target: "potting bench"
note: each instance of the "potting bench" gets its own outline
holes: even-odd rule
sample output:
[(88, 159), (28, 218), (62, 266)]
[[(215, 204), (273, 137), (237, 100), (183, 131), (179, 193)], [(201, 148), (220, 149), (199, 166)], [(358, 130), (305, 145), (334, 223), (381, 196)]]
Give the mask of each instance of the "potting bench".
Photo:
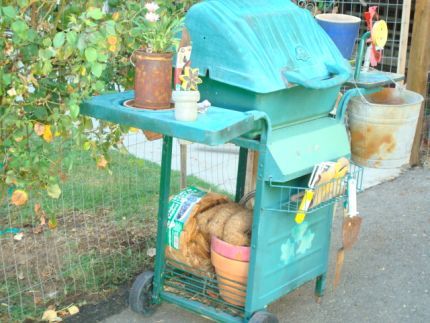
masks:
[[(309, 281), (316, 280), (315, 294), (320, 298), (325, 290), (334, 203), (347, 197), (347, 181), (353, 176), (360, 190), (362, 179), (362, 170), (354, 168), (344, 177), (334, 179), (328, 187), (341, 194), (328, 194), (329, 198), (305, 211), (300, 210), (302, 198), (309, 191), (308, 182), (315, 165), (349, 156), (351, 152), (346, 128), (342, 120), (349, 96), (363, 94), (358, 90), (343, 97), (337, 119), (329, 116), (341, 88), (352, 76), (351, 66), (342, 56), (333, 43), (308, 12), (285, 0), (258, 1), (214, 0), (202, 2), (192, 7), (187, 15), (186, 24), (193, 41), (192, 63), (202, 72), (203, 83), (199, 88), (202, 99), (209, 99), (216, 107), (212, 107), (195, 122), (180, 122), (175, 120), (173, 111), (147, 111), (124, 107), (123, 102), (134, 97), (132, 92), (95, 97), (83, 104), (81, 111), (85, 115), (145, 130), (161, 133), (163, 137), (157, 240), (157, 253), (154, 273), (146, 272), (137, 278), (130, 293), (130, 304), (133, 310), (143, 314), (150, 314), (163, 299), (197, 313), (222, 322), (275, 322), (276, 318), (265, 310), (269, 304)], [(247, 157), (249, 149), (258, 152), (258, 167), (252, 225), (251, 252), (247, 284), (237, 293), (246, 292), (245, 307), (239, 306), (220, 296), (220, 282), (208, 273), (165, 258), (165, 251), (173, 137), (212, 146), (231, 142), (240, 147), (235, 201), (239, 201), (244, 193)], [(296, 221), (298, 212), (305, 213), (304, 222)], [(380, 77), (376, 74), (372, 74), (372, 82)], [(361, 87), (355, 80), (351, 86)]]
[[(135, 309), (140, 307), (140, 313), (150, 314), (156, 305), (163, 300), (171, 302), (194, 312), (222, 321), (247, 321), (272, 316), (264, 311), (266, 305), (308, 281), (317, 278), (316, 295), (323, 296), (328, 260), (333, 203), (341, 197), (327, 201), (313, 210), (309, 210), (305, 223), (298, 225), (294, 222), (294, 215), (297, 211), (300, 201), (292, 202), (291, 197), (305, 190), (307, 177), (289, 182), (274, 182), (278, 170), (273, 166), (278, 162), (272, 157), (282, 149), (282, 145), (277, 145), (275, 137), (280, 135), (271, 129), (271, 123), (264, 112), (255, 111), (239, 112), (233, 110), (211, 107), (206, 114), (200, 115), (197, 121), (188, 123), (174, 120), (174, 111), (153, 112), (124, 107), (123, 102), (133, 97), (133, 92), (126, 92), (93, 97), (82, 105), (81, 114), (136, 128), (162, 133), (163, 137), (157, 240), (157, 252), (154, 273), (144, 273), (138, 279), (140, 286), (139, 290), (134, 290), (136, 304), (131, 304)], [(244, 189), (248, 148), (259, 152), (259, 160), (252, 231), (251, 258), (246, 303), (244, 308), (230, 304), (219, 296), (216, 279), (201, 275), (184, 272), (184, 267), (166, 259), (164, 250), (165, 246), (172, 154), (172, 137), (213, 146), (231, 142), (240, 146), (239, 163), (237, 178), (236, 202), (244, 195)], [(334, 119), (325, 118), (304, 127), (345, 127)], [(288, 130), (287, 139), (304, 130), (293, 126)], [(245, 134), (258, 131), (257, 139), (249, 139)], [(310, 147), (294, 147), (305, 153)], [(323, 137), (318, 143), (313, 141), (312, 146), (324, 143)], [(290, 150), (291, 143), (283, 142)], [(334, 144), (340, 139), (332, 138)]]

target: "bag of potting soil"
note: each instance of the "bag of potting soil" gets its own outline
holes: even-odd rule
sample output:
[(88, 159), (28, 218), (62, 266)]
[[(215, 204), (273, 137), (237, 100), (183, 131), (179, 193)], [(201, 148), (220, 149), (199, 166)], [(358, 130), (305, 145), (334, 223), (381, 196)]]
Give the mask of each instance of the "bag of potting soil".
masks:
[(183, 190), (171, 199), (169, 203), (168, 222), (167, 245), (177, 250), (181, 249), (180, 248), (180, 236), (184, 229), (185, 224), (189, 217), (192, 212), (193, 208), (207, 193), (197, 188), (191, 186)]

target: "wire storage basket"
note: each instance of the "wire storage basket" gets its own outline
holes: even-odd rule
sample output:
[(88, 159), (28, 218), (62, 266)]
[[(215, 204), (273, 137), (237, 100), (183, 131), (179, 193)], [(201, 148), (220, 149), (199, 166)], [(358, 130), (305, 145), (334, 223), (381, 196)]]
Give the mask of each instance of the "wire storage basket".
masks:
[[(244, 307), (237, 304), (239, 300), (243, 300), (246, 293), (246, 286), (239, 282), (205, 271), (197, 269), (171, 259), (167, 259), (165, 268), (163, 285), (165, 291), (190, 300), (199, 302), (205, 305), (210, 306), (218, 310), (239, 318), (244, 318)], [(223, 293), (219, 290), (228, 290), (228, 293)]]
[[(273, 211), (278, 211), (295, 214), (299, 212), (306, 214), (310, 214), (320, 209), (341, 201), (346, 201), (348, 197), (348, 183), (351, 179), (355, 181), (356, 191), (358, 192), (362, 191), (363, 177), (363, 168), (357, 165), (351, 164), (349, 172), (345, 176), (333, 179), (313, 187), (305, 186), (290, 186), (283, 183), (279, 183), (269, 182), (270, 187), (280, 189), (281, 191), (279, 202), (271, 207), (266, 209)], [(304, 211), (303, 206), (303, 199), (310, 195), (309, 202), (309, 206)]]

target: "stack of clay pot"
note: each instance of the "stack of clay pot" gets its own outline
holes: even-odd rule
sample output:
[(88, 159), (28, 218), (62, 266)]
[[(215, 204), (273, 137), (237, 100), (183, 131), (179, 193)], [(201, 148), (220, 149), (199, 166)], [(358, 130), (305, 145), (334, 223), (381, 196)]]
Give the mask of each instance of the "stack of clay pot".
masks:
[(215, 268), (217, 276), (219, 290), (222, 297), (226, 302), (239, 306), (243, 306), (245, 302), (247, 282), (249, 266), (250, 251), (250, 247), (246, 246), (238, 246), (230, 244), (214, 236), (213, 235), (211, 243), (211, 255), (212, 263)]
[(180, 238), (180, 249), (176, 250), (168, 246), (166, 250), (166, 256), (171, 259), (196, 269), (196, 274), (207, 273), (207, 276), (212, 276), (214, 269), (217, 277), (219, 290), (222, 298), (229, 303), (240, 306), (244, 305), (249, 264), (252, 217), (252, 211), (236, 203), (231, 202), (227, 197), (216, 193), (208, 193), (194, 207), (186, 223)]

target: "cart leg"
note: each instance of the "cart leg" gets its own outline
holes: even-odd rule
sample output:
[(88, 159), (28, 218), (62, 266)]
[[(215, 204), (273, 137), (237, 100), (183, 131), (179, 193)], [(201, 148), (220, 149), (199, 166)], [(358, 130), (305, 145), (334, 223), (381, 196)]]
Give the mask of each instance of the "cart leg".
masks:
[(248, 153), (248, 149), (243, 147), (240, 147), (239, 156), (239, 160), (237, 177), (236, 192), (235, 201), (238, 203), (244, 195), (246, 175), (247, 161)]
[(162, 279), (165, 263), (165, 250), (166, 232), (168, 216), (168, 208), (170, 185), (171, 166), (172, 154), (172, 137), (168, 136), (164, 136), (163, 140), (162, 159), (161, 166), (160, 187), (158, 219), (155, 266), (153, 286), (153, 299), (154, 303), (160, 303), (160, 295), (162, 284)]
[(326, 287), (326, 278), (327, 274), (325, 273), (317, 277), (316, 281), (315, 294), (317, 303), (320, 303)]
[(251, 256), (248, 277), (247, 291), (245, 309), (245, 321), (248, 322), (251, 318), (254, 312), (259, 309), (256, 308), (254, 303), (258, 296), (254, 290), (254, 286), (253, 282), (255, 281), (257, 274), (257, 252), (261, 252), (258, 247), (260, 224), (260, 217), (264, 216), (263, 205), (264, 197), (266, 193), (264, 177), (264, 172), (267, 155), (267, 132), (262, 132), (261, 141), (258, 153), (258, 165), (256, 185), (255, 202), (253, 213), (252, 233), (251, 242)]

